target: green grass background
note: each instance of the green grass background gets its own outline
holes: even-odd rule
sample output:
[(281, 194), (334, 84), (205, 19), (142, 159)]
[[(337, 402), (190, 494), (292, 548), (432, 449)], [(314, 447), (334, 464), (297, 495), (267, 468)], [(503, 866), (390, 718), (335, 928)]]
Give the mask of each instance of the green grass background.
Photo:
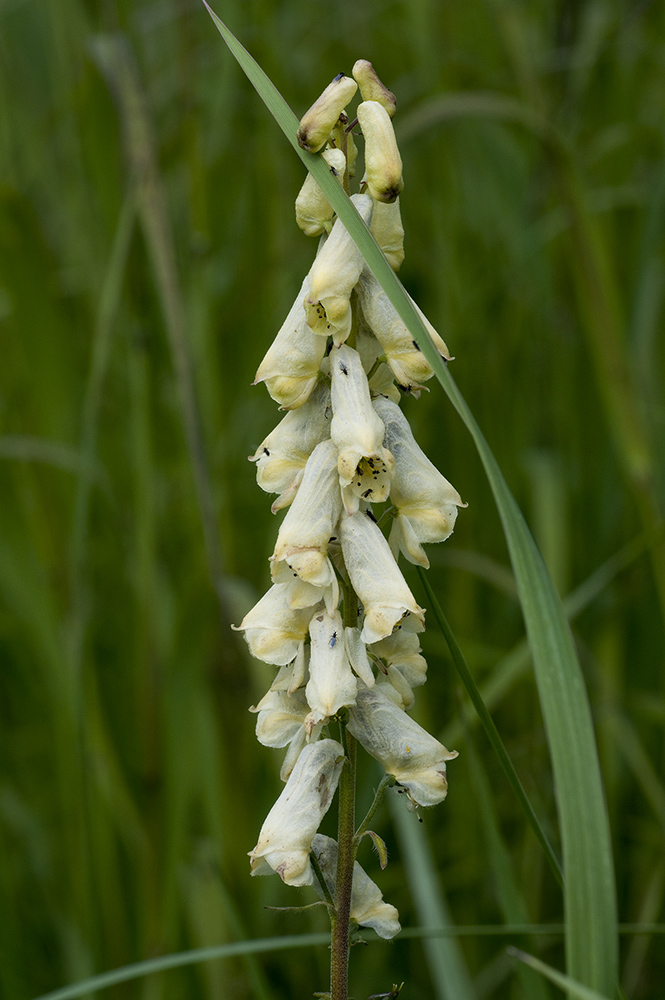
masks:
[[(0, 660), (0, 991), (23, 1000), (100, 971), (169, 952), (247, 938), (325, 930), (326, 914), (267, 911), (312, 900), (274, 879), (249, 879), (246, 855), (278, 790), (280, 754), (257, 745), (248, 708), (269, 686), (273, 668), (251, 661), (230, 628), (266, 588), (277, 523), (246, 459), (279, 418), (264, 388), (249, 385), (309, 266), (316, 246), (295, 227), (293, 206), (304, 170), (224, 46), (203, 7), (189, 0), (86, 3), (82, 0), (0, 1)], [(593, 709), (613, 835), (621, 921), (645, 923), (665, 919), (664, 663), (665, 559), (663, 540), (665, 425), (662, 337), (665, 194), (665, 9), (657, 3), (359, 2), (220, 0), (216, 7), (299, 115), (334, 74), (368, 57), (398, 98), (397, 124), (406, 184), (402, 202), (407, 257), (399, 276), (456, 354), (453, 372), (519, 501), (570, 613)], [(375, 824), (392, 858), (383, 875), (367, 847), (360, 858), (411, 929), (424, 921), (418, 900), (432, 860), (439, 877), (438, 920), (465, 926), (561, 922), (561, 895), (488, 743), (469, 712), (443, 639), (431, 619), (423, 641), (430, 675), (414, 714), (461, 757), (449, 767), (450, 798), (405, 832), (405, 814), (383, 809)], [(432, 583), (544, 826), (558, 848), (551, 772), (521, 618), (498, 516), (469, 435), (437, 386), (404, 406), (420, 444), (469, 503), (450, 542), (430, 549)], [(351, 990), (358, 999), (406, 979), (404, 997), (546, 997), (549, 989), (522, 975), (504, 948), (508, 940), (562, 967), (561, 935), (500, 938), (476, 932), (453, 945), (408, 938), (352, 950)], [(172, 970), (108, 990), (103, 996), (148, 999), (306, 996), (327, 986), (326, 946)], [(621, 982), (635, 1000), (659, 998), (665, 973), (663, 937), (622, 936)], [(367, 764), (361, 771), (361, 801), (377, 776)]]

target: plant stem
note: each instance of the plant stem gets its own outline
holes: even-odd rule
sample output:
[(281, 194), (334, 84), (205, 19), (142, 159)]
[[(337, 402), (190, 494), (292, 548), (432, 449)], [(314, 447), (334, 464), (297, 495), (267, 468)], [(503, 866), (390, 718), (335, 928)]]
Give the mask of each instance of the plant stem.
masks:
[(354, 835), (355, 816), (356, 742), (353, 736), (348, 732), (344, 721), (340, 720), (341, 741), (346, 751), (346, 761), (341, 774), (339, 786), (338, 847), (337, 869), (331, 939), (331, 1000), (348, 1000), (348, 991), (349, 932), (351, 895), (356, 846)]

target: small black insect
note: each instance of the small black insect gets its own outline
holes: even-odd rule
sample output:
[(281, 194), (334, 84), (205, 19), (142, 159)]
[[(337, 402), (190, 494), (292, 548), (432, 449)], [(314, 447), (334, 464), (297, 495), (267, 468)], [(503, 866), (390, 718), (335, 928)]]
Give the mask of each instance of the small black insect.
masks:
[(330, 648), (332, 648), (335, 646), (337, 639), (337, 631), (334, 631), (330, 639), (329, 644)]
[(348, 375), (348, 370), (346, 366), (342, 361), (339, 366), (341, 371), (344, 375)]

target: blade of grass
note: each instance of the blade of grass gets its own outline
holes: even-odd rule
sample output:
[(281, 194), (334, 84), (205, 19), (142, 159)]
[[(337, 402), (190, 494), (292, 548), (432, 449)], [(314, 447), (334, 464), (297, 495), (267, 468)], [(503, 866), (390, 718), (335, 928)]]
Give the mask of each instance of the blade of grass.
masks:
[(327, 944), (329, 940), (329, 934), (318, 933), (299, 936), (287, 936), (236, 942), (218, 946), (163, 956), (119, 968), (62, 988), (40, 996), (35, 1000), (73, 1000), (89, 992), (171, 969), (241, 955), (246, 955), (297, 948), (312, 947)]
[(607, 996), (585, 986), (569, 976), (563, 974), (540, 960), (513, 947), (508, 947), (507, 952), (540, 973), (571, 996), (584, 1000), (610, 1000)]
[[(410, 890), (417, 910), (419, 921), (425, 926), (452, 927), (445, 898), (424, 829), (416, 820), (414, 815), (406, 811), (402, 802), (398, 796), (390, 795), (388, 799), (392, 818), (403, 847), (402, 852)], [(475, 994), (463, 954), (457, 942), (445, 940), (437, 944), (426, 937), (423, 945), (436, 997), (440, 1000), (474, 1000)]]
[(500, 761), (506, 775), (543, 850), (557, 882), (563, 888), (563, 875), (560, 864), (531, 804), (494, 722), (486, 707), (460, 647), (456, 639), (422, 568), (418, 567), (418, 573), (431, 608), (448, 645), (454, 664), (475, 708), (484, 730)]
[(567, 967), (573, 978), (592, 988), (609, 993), (615, 989), (618, 963), (616, 897), (609, 825), (590, 710), (583, 678), (561, 602), (530, 532), (493, 455), (473, 415), (433, 345), (408, 296), (368, 230), (318, 154), (313, 156), (302, 151), (296, 141), (297, 120), (269, 79), (236, 38), (203, 0), (220, 34), (290, 142), (323, 191), (433, 369), (436, 376), (472, 436), (489, 481), (502, 522), (515, 575), (531, 650), (555, 779), (566, 878), (565, 901)]

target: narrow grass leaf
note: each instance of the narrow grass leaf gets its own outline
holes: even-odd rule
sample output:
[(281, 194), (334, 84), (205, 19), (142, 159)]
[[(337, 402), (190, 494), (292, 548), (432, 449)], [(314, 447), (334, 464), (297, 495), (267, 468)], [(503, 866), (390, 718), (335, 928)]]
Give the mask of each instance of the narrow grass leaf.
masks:
[(559, 972), (555, 969), (540, 960), (513, 947), (508, 947), (507, 952), (540, 973), (571, 996), (580, 1000), (610, 1000), (607, 996), (585, 986), (571, 977)]
[(507, 778), (517, 797), (534, 832), (544, 851), (549, 864), (560, 886), (563, 886), (563, 875), (560, 864), (531, 804), (501, 737), (480, 693), (460, 647), (422, 568), (418, 567), (418, 573), (426, 594), (429, 605), (446, 640), (455, 666), (472, 702), (488, 738), (498, 756)]

